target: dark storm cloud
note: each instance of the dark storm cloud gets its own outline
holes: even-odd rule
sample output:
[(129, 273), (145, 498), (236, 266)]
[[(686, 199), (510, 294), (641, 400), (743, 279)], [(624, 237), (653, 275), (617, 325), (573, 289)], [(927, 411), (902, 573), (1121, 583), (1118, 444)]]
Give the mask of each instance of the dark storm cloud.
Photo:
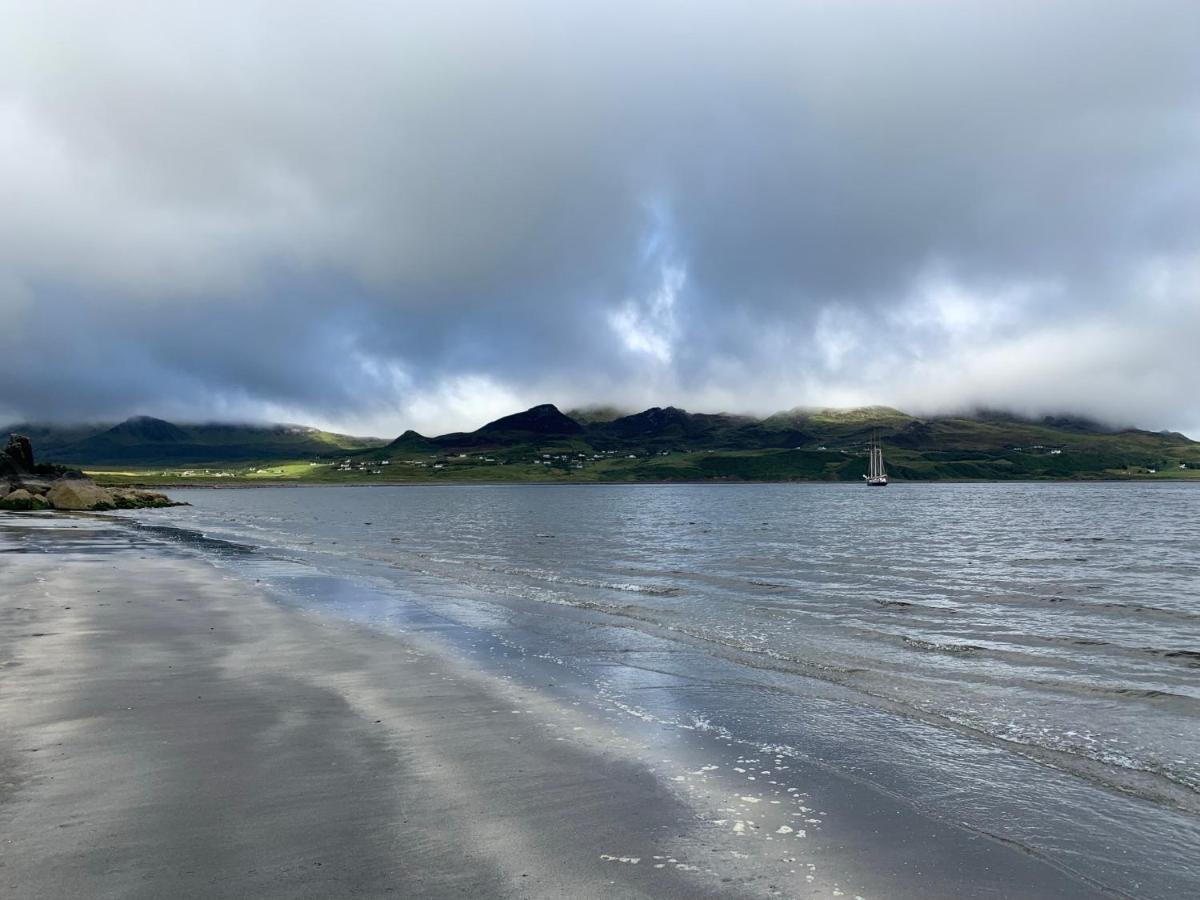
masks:
[(1200, 424), (1197, 378), (1200, 159), (1200, 8), (1192, 3), (768, 3), (329, 5), (266, 2), (215, 10), (210, 4), (11, 5), (0, 54), (0, 415), (106, 418), (142, 410), (181, 418), (282, 416), (384, 430), (472, 425), (517, 403), (610, 401), (766, 411), (785, 405), (886, 401), (922, 410), (987, 403), (1031, 411), (1069, 408), (1114, 419), (1187, 428)]

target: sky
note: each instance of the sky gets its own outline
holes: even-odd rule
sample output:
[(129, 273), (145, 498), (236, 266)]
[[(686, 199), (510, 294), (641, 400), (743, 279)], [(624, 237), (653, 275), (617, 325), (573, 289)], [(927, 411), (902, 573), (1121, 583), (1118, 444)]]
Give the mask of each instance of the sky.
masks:
[(799, 406), (892, 405), (920, 415), (999, 407), (1027, 415), (1077, 413), (1120, 425), (1200, 431), (1200, 2), (845, 0), (367, 3), (0, 0), (0, 415), (0, 420), (99, 421), (146, 413), (180, 421), (290, 421), (380, 436), (467, 428), (536, 403), (767, 413)]

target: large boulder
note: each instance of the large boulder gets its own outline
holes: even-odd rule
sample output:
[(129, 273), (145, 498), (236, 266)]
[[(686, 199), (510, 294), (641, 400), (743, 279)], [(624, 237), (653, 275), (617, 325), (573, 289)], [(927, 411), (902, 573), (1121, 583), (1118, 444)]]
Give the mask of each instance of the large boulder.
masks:
[(110, 510), (116, 508), (115, 500), (111, 492), (89, 481), (79, 480), (60, 480), (55, 483), (46, 494), (46, 498), (55, 510)]
[(46, 509), (49, 505), (45, 498), (19, 487), (0, 498), (0, 509), (22, 511)]

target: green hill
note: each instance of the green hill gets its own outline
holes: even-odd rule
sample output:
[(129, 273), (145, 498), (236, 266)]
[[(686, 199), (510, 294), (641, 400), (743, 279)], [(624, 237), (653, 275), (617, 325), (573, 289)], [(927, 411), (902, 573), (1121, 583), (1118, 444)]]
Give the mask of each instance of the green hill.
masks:
[(24, 434), (30, 438), (42, 460), (77, 465), (172, 465), (317, 458), (357, 451), (385, 443), (375, 439), (346, 436), (297, 425), (253, 425), (226, 423), (177, 424), (145, 416), (131, 418), (115, 425), (59, 426), (20, 424), (10, 426), (4, 431)]
[(474, 431), (427, 437), (409, 430), (392, 442), (334, 434), (293, 425), (181, 424), (143, 417), (108, 426), (15, 426), (32, 438), (42, 459), (92, 468), (121, 467), (105, 477), (149, 479), (164, 483), (210, 477), (341, 482), (352, 481), (591, 481), (802, 480), (859, 481), (866, 468), (866, 443), (875, 434), (882, 441), (888, 471), (894, 480), (982, 480), (1200, 477), (1200, 445), (1180, 434), (1116, 428), (1078, 417), (1064, 416), (1031, 419), (994, 411), (922, 419), (884, 406), (848, 410), (794, 409), (761, 419), (729, 414), (696, 414), (672, 406), (623, 415), (611, 409), (578, 420), (547, 404), (493, 421)]
[(866, 443), (874, 434), (882, 440), (889, 471), (896, 480), (1049, 479), (1187, 477), (1200, 468), (1200, 445), (1181, 435), (1130, 429), (1120, 430), (1078, 417), (1060, 416), (1034, 420), (994, 411), (922, 419), (885, 406), (854, 409), (793, 409), (762, 419), (726, 414), (697, 414), (673, 407), (657, 407), (624, 416), (605, 408), (575, 421), (548, 404), (492, 422), (473, 432), (399, 441), (407, 451), (429, 455), (403, 462), (420, 469), (419, 476), (439, 480), (689, 481), (694, 480), (860, 480), (866, 469)]
[(392, 452), (413, 453), (434, 453), (438, 451), (439, 447), (437, 443), (413, 430), (408, 430), (385, 447), (379, 449), (377, 453), (381, 458), (386, 458), (388, 453)]

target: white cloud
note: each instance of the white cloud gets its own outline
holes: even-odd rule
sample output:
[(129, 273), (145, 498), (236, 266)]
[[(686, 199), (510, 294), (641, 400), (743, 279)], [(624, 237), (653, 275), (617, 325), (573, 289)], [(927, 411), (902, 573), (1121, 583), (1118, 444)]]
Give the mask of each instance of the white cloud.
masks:
[(671, 363), (673, 352), (673, 345), (678, 335), (675, 308), (678, 296), (686, 283), (686, 271), (680, 266), (663, 265), (659, 285), (643, 298), (630, 298), (609, 314), (609, 325), (619, 338), (625, 350), (637, 354), (643, 354), (664, 365)]

